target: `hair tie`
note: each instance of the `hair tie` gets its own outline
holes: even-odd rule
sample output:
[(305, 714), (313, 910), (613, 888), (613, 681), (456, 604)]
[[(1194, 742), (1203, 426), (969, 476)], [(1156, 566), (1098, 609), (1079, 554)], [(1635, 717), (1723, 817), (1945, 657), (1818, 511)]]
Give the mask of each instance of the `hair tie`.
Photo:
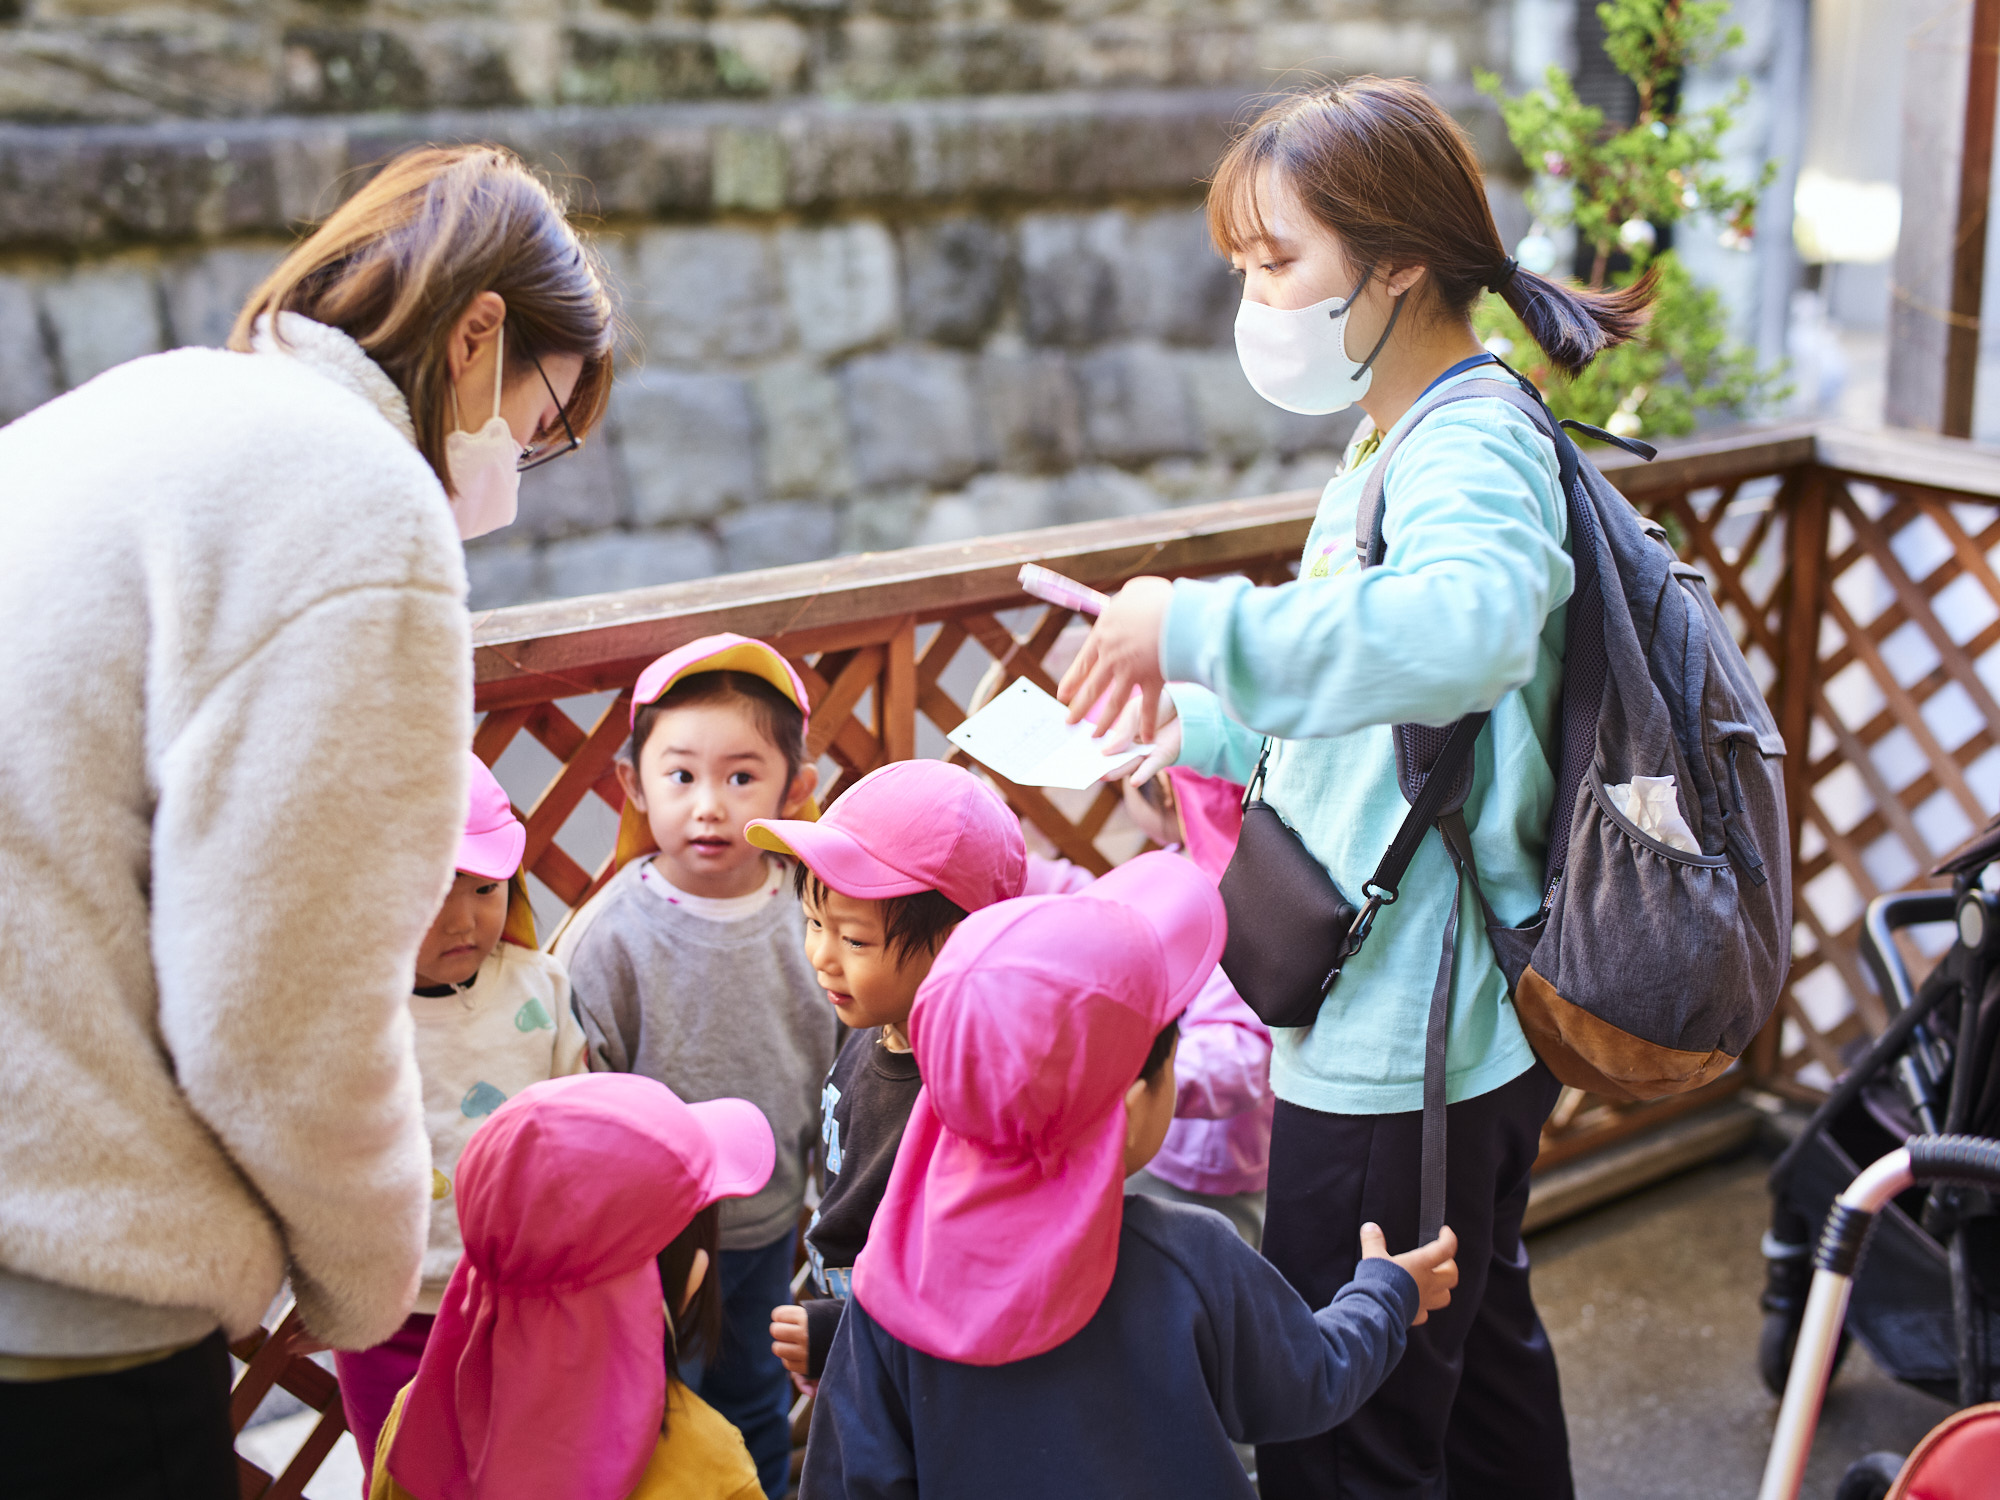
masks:
[(1518, 263), (1514, 258), (1510, 257), (1505, 259), (1487, 282), (1487, 289), (1494, 293), (1503, 295), (1507, 287), (1512, 281), (1518, 269)]

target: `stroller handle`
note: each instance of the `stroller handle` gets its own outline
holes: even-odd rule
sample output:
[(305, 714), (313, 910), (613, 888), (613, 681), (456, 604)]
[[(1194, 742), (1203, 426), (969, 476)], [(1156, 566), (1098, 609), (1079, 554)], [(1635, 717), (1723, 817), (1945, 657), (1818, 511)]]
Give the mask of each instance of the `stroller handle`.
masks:
[(2000, 1140), (1962, 1135), (1913, 1136), (1905, 1145), (1914, 1182), (1944, 1184), (1986, 1189), (2000, 1189)]
[(1917, 890), (1897, 892), (1875, 898), (1864, 908), (1862, 953), (1885, 995), (1893, 1001), (1896, 1014), (1909, 1010), (1915, 1002), (1915, 987), (1892, 935), (1901, 928), (1928, 923), (1949, 922), (1954, 916), (1957, 898), (1949, 891)]
[(1814, 1258), (1815, 1271), (1758, 1500), (1797, 1500), (1861, 1252), (1876, 1215), (1899, 1194), (1920, 1181), (2000, 1190), (2000, 1141), (1960, 1135), (1917, 1136), (1862, 1170), (1834, 1202)]

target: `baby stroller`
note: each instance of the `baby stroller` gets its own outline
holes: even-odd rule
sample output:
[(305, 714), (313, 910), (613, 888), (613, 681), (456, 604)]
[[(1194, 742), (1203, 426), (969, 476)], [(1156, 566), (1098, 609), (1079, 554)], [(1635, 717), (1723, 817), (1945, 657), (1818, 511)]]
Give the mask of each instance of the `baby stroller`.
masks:
[[(2000, 1142), (1968, 1136), (1915, 1136), (1864, 1170), (1835, 1198), (1813, 1260), (1814, 1271), (1758, 1500), (1797, 1500), (1812, 1436), (1843, 1337), (1840, 1329), (1858, 1285), (1855, 1269), (1876, 1218), (1896, 1213), (1900, 1196), (1924, 1187), (1986, 1194), (2000, 1189)], [(2000, 1402), (1959, 1411), (1927, 1435), (1907, 1461), (1890, 1454), (1872, 1454), (1847, 1470), (1835, 1500), (1972, 1500), (1993, 1495), (2000, 1484)]]
[[(1773, 1221), (1763, 1246), (1768, 1263), (1759, 1369), (1773, 1393), (1785, 1392), (1806, 1310), (1812, 1246), (1837, 1196), (1863, 1163), (1878, 1161), (1913, 1136), (2000, 1137), (2000, 891), (2000, 833), (2000, 818), (1933, 872), (1952, 876), (1952, 890), (1903, 892), (1879, 898), (1866, 910), (1861, 947), (1890, 1011), (1890, 1025), (1858, 1059), (1772, 1169)], [(2000, 1335), (2000, 1221), (1991, 1187), (1921, 1181), (1901, 1187), (1883, 1210), (1871, 1253), (1859, 1269), (1826, 1373), (1836, 1367), (1850, 1337), (1858, 1338), (1887, 1373), (1917, 1388), (1967, 1407), (1992, 1398), (1993, 1352)], [(1892, 934), (1904, 927), (1950, 922), (1953, 944), (1914, 988)]]

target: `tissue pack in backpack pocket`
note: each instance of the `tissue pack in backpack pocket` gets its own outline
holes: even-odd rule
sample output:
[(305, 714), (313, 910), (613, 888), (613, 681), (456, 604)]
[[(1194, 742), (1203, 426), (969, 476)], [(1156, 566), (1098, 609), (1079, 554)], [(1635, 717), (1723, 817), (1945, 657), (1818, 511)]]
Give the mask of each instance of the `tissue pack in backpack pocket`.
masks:
[(1678, 807), (1675, 777), (1635, 775), (1630, 782), (1606, 786), (1605, 791), (1613, 806), (1643, 833), (1659, 842), (1688, 853), (1701, 854), (1703, 850)]

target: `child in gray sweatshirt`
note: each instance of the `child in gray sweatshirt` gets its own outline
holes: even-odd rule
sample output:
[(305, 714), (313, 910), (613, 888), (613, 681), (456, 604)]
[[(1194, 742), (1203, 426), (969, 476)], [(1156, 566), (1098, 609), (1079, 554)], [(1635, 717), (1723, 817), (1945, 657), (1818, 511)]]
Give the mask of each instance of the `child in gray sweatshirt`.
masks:
[(747, 842), (743, 826), (755, 818), (810, 816), (817, 771), (804, 763), (807, 695), (785, 658), (762, 642), (722, 634), (693, 642), (651, 664), (634, 690), (630, 751), (616, 768), (627, 798), (619, 852), (629, 858), (600, 894), (578, 911), (556, 946), (571, 972), (576, 1012), (589, 1042), (592, 1068), (645, 1074), (690, 1102), (730, 1096), (749, 1099), (765, 1113), (777, 1140), (777, 1164), (761, 1192), (723, 1205), (719, 1265), (725, 1319), (720, 1348), (701, 1370), (686, 1372), (691, 1387), (741, 1430), (767, 1494), (781, 1496), (789, 1478), (791, 1386), (766, 1334), (771, 1307), (788, 1299), (809, 1158), (817, 1135), (819, 1090), (838, 1049), (841, 1027), (804, 954), (802, 918), (786, 863)]

